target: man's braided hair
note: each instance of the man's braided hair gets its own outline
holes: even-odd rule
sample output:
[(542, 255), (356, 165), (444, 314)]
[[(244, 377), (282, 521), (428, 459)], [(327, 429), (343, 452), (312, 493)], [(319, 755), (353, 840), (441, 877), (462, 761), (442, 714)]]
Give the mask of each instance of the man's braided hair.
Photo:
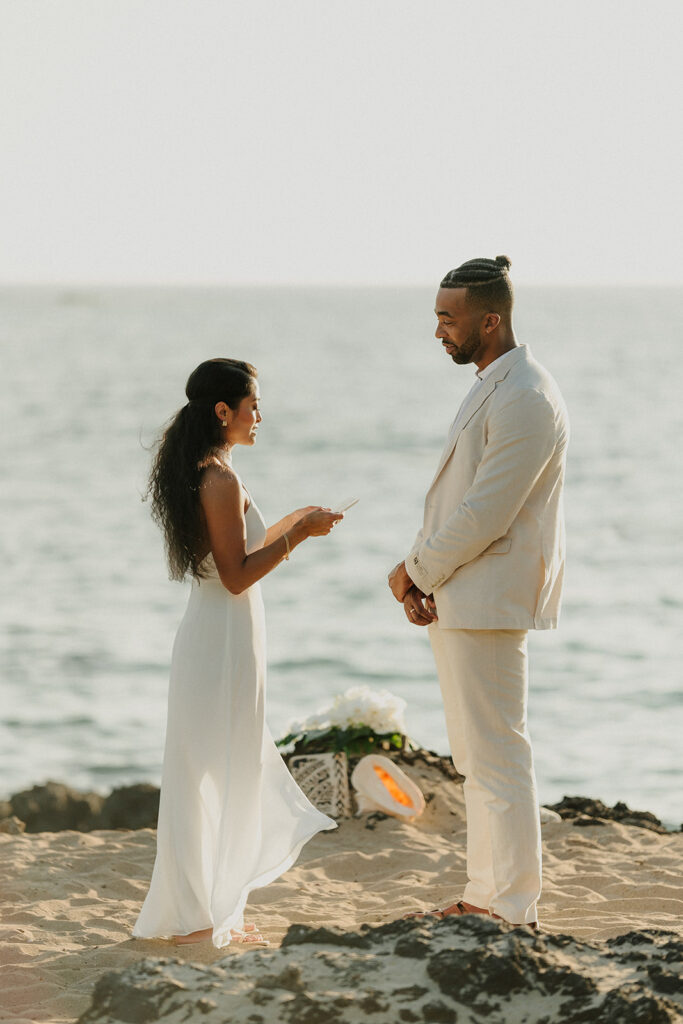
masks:
[(478, 258), (467, 261), (457, 268), (448, 272), (441, 282), (441, 288), (467, 288), (467, 303), (489, 312), (508, 312), (512, 309), (514, 294), (508, 271), (512, 263), (508, 256), (500, 255), (494, 259)]

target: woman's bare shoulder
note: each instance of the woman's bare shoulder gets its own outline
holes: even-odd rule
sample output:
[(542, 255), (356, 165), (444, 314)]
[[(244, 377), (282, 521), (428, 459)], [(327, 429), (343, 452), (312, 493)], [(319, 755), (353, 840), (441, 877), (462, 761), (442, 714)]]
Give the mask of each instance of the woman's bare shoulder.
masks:
[(201, 475), (199, 486), (200, 492), (206, 494), (210, 492), (231, 493), (243, 490), (241, 481), (237, 473), (229, 466), (214, 458), (210, 458), (200, 465)]

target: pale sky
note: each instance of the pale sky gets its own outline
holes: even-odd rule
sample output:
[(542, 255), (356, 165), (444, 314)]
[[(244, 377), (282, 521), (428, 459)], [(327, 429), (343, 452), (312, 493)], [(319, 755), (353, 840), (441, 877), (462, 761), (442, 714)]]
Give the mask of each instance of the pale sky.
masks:
[(0, 116), (2, 175), (0, 191), (0, 283), (336, 284), (430, 284), (466, 258), (509, 254), (514, 282), (526, 284), (682, 284), (681, 128), (683, 13), (682, 0), (576, 0), (571, 4), (550, 0), (343, 0), (0, 0)]

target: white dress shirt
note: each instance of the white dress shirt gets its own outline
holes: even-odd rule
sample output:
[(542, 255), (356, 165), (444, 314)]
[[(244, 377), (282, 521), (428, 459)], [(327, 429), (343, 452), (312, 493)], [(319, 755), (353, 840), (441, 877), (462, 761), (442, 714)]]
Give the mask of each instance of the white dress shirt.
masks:
[(476, 370), (476, 378), (474, 383), (461, 404), (449, 431), (449, 440), (453, 437), (456, 431), (459, 426), (464, 413), (471, 400), (489, 375), (509, 357), (513, 353), (517, 350), (517, 346), (501, 355), (489, 364), (482, 370)]

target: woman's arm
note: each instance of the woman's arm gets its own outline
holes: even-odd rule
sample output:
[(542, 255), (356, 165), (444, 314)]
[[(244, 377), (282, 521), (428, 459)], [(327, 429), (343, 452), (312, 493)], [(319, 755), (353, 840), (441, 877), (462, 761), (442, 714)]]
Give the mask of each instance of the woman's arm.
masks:
[(328, 534), (336, 521), (343, 518), (343, 514), (324, 511), (315, 507), (300, 518), (276, 539), (250, 554), (246, 552), (247, 535), (244, 508), (244, 491), (235, 473), (225, 468), (210, 467), (205, 471), (200, 487), (200, 502), (204, 513), (210, 547), (221, 582), (231, 593), (238, 595), (263, 577), (285, 559), (290, 551), (308, 537)]
[(309, 506), (294, 511), (278, 522), (268, 528), (266, 536), (265, 542), (266, 546), (281, 537), (295, 525), (303, 516), (320, 508), (319, 506)]

